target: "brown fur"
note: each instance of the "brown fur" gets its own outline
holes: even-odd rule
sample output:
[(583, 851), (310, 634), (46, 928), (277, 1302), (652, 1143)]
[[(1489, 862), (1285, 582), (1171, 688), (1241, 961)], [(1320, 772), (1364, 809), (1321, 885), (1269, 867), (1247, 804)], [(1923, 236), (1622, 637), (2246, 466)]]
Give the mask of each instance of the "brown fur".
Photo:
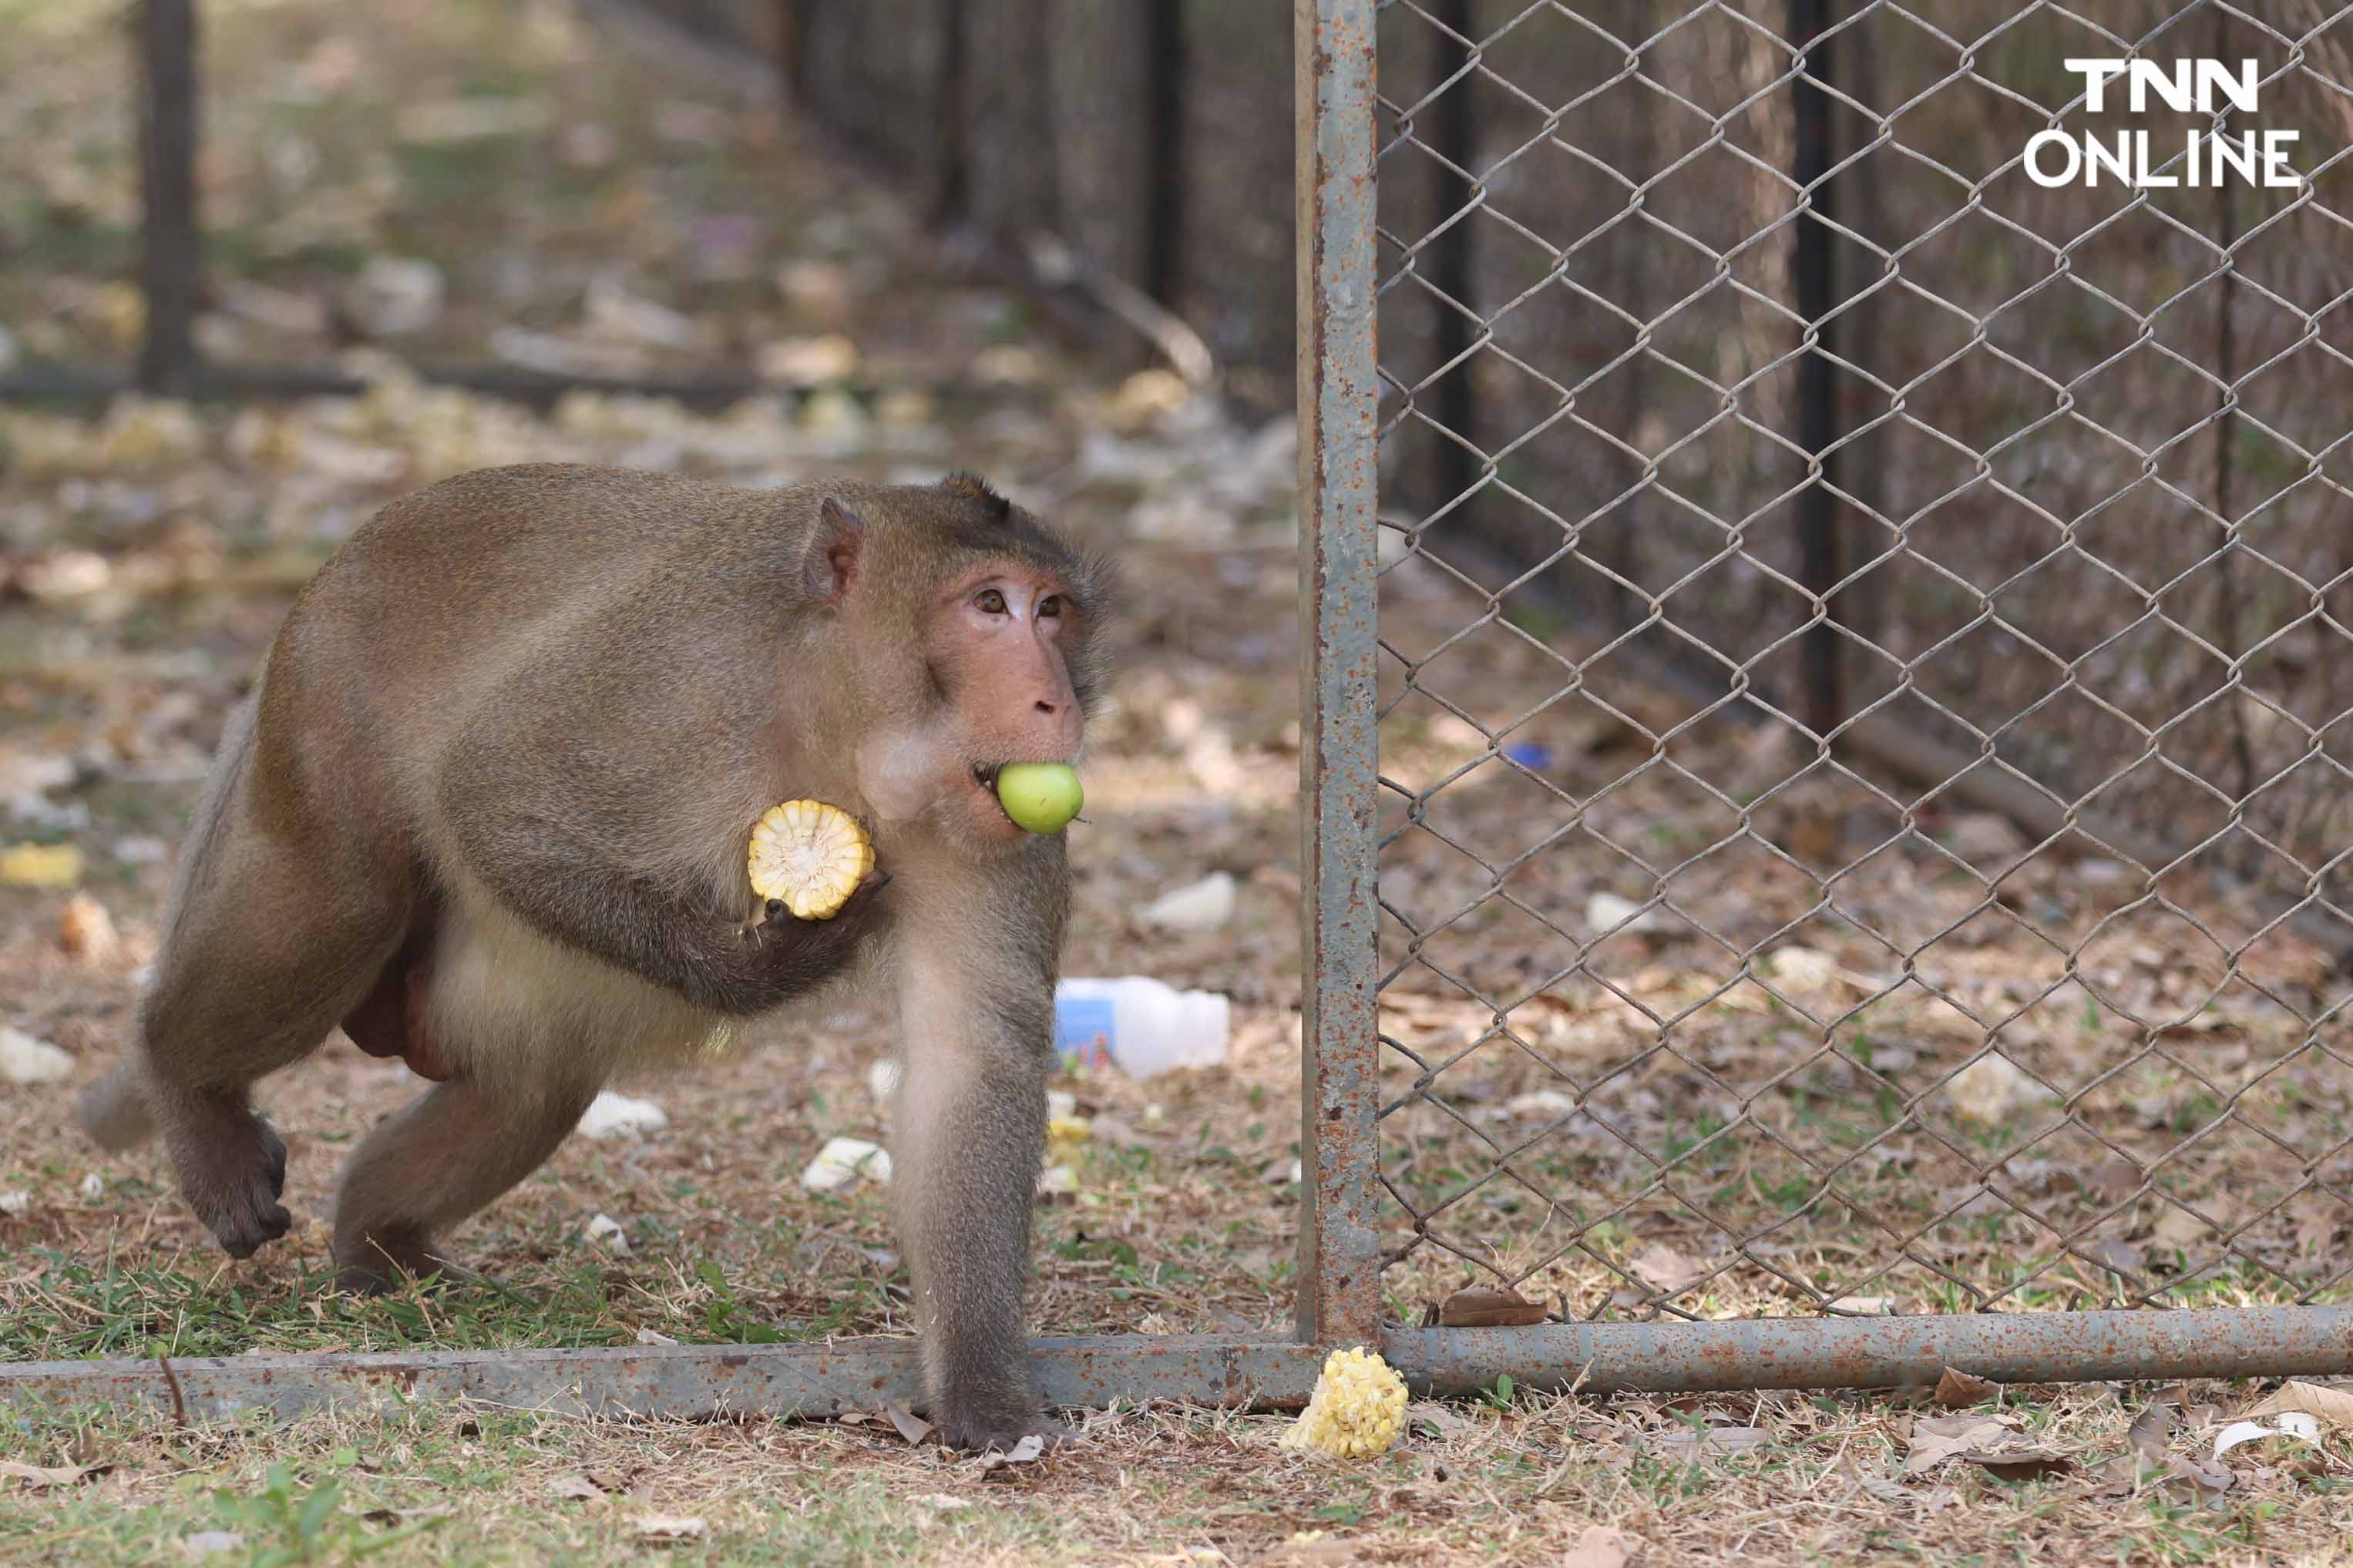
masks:
[[(1053, 979), (1069, 903), (1065, 842), (1014, 830), (985, 785), (987, 767), (1012, 760), (1072, 759), (1102, 687), (1099, 570), (971, 475), (930, 487), (822, 486), (759, 493), (649, 473), (549, 464), (466, 474), (387, 506), (302, 591), (271, 647), (256, 695), (233, 717), (185, 847), (134, 1053), (83, 1105), (91, 1135), (118, 1147), (159, 1124), (192, 1207), (237, 1258), (285, 1233), (283, 1146), (248, 1102), (253, 1081), (312, 1052), (339, 1023), (361, 1047), (445, 1080), (377, 1130), (351, 1159), (338, 1191), (333, 1247), (346, 1283), (364, 1289), (445, 1265), (438, 1237), (537, 1168), (615, 1073), (687, 1061), (732, 1016), (762, 1013), (869, 963), (896, 979), (909, 1070), (893, 1149), (934, 1418), (957, 1444), (1010, 1440), (1038, 1425), (1021, 1327), (1030, 1194), (1042, 1148)], [(750, 826), (769, 805), (800, 796), (843, 805), (874, 831), (879, 869), (831, 921), (797, 921), (752, 893), (744, 856)]]

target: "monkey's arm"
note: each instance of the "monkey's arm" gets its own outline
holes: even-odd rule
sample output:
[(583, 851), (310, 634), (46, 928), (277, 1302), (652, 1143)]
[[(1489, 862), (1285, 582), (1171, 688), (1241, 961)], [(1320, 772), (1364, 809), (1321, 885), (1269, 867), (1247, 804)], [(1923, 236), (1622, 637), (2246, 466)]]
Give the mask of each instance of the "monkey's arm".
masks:
[[(714, 1010), (739, 1016), (763, 1013), (844, 971), (882, 913), (881, 876), (871, 875), (830, 921), (802, 921), (776, 909), (765, 921), (746, 925), (720, 889), (681, 864), (672, 826), (707, 813), (711, 800), (724, 797), (726, 779), (696, 761), (698, 747), (650, 722), (629, 737), (597, 731), (584, 713), (549, 700), (543, 689), (470, 726), (445, 759), (438, 792), (438, 814), (470, 870), (511, 909), (540, 931)], [(655, 709), (626, 704), (641, 721)]]
[(905, 1068), (893, 1113), (892, 1187), (915, 1289), (931, 1417), (953, 1447), (1008, 1447), (1042, 1426), (1025, 1331), (1024, 1302), (1034, 1193), (1045, 1148), (1047, 1075), (1053, 1061), (1052, 1022), (1056, 956), (1068, 915), (1068, 880), (1059, 840), (1023, 845), (1019, 868), (993, 867), (995, 902), (942, 888), (921, 862), (911, 868), (905, 923), (894, 932)]
[(881, 915), (883, 876), (871, 876), (830, 921), (801, 921), (781, 911), (760, 924), (744, 926), (722, 910), (707, 889), (633, 868), (563, 816), (533, 810), (533, 803), (475, 790), (459, 807), (446, 814), (470, 867), (501, 900), (541, 931), (719, 1012), (745, 1016), (771, 1009), (840, 973)]

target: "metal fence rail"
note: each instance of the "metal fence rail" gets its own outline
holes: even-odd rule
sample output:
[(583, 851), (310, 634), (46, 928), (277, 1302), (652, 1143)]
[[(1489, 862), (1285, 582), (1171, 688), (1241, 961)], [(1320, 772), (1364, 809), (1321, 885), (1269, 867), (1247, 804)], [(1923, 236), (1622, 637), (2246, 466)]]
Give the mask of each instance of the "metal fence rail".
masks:
[[(1905, 1329), (1808, 1362), (1827, 1381), (1891, 1381), (1923, 1342), (1988, 1350), (1968, 1313), (2069, 1310), (2039, 1333), (2073, 1376), (2180, 1373), (2230, 1321), (2085, 1308), (2241, 1307), (2281, 1332), (2252, 1363), (2352, 1365), (2341, 1320), (2352, 1205), (2345, 894), (2353, 551), (2344, 484), (2353, 239), (2337, 208), (2353, 118), (2353, 11), (2316, 4), (1844, 4), (1803, 0), (1391, 0), (1380, 5), (1381, 630), (1381, 1221), (1392, 1316), (1429, 1315), (1460, 1285), (1514, 1287), (1561, 1321), (1907, 1314)], [(2259, 105), (2091, 109), (2067, 58), (2254, 61)], [(2167, 185), (2042, 188), (2023, 168), (2030, 136), (2147, 133)], [(2294, 129), (2295, 188), (2182, 180), (2187, 141)], [(1831, 1326), (1715, 1342), (1718, 1384), (1783, 1382), (1774, 1361)], [(1558, 1363), (1561, 1329), (1477, 1330), (1496, 1371)]]

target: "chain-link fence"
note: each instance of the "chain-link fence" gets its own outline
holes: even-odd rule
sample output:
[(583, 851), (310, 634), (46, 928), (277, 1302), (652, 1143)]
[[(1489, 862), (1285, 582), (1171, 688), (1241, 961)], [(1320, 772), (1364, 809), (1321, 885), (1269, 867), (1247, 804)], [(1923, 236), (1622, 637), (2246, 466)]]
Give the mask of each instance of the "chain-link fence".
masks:
[[(1472, 1321), (1439, 1305), (1461, 1286), (1510, 1287), (1561, 1321), (2335, 1302), (2343, 1293), (2353, 1172), (2345, 971), (2353, 541), (2347, 493), (2353, 256), (2343, 161), (2353, 134), (2353, 7), (2155, 3), (1391, 0), (1378, 8), (1379, 642), (1379, 1243), (1389, 1315)], [(2084, 58), (2151, 61), (2194, 95), (2202, 58), (2256, 92), (2134, 103), (2122, 78), (2089, 108)], [(2047, 130), (2146, 160), (2152, 180), (2037, 184), (2027, 144)], [(2253, 183), (2212, 151), (2284, 130), (2296, 184)]]

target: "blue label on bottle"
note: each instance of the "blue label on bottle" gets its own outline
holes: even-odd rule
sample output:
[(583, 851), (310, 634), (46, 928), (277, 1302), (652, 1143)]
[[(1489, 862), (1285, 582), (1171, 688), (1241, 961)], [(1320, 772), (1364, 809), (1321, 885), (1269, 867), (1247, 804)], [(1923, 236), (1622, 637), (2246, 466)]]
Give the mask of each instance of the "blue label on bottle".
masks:
[(1058, 1052), (1071, 1066), (1092, 1068), (1108, 1068), (1113, 1062), (1112, 1043), (1114, 1031), (1114, 1005), (1110, 998), (1059, 997), (1055, 1008), (1055, 1045)]

